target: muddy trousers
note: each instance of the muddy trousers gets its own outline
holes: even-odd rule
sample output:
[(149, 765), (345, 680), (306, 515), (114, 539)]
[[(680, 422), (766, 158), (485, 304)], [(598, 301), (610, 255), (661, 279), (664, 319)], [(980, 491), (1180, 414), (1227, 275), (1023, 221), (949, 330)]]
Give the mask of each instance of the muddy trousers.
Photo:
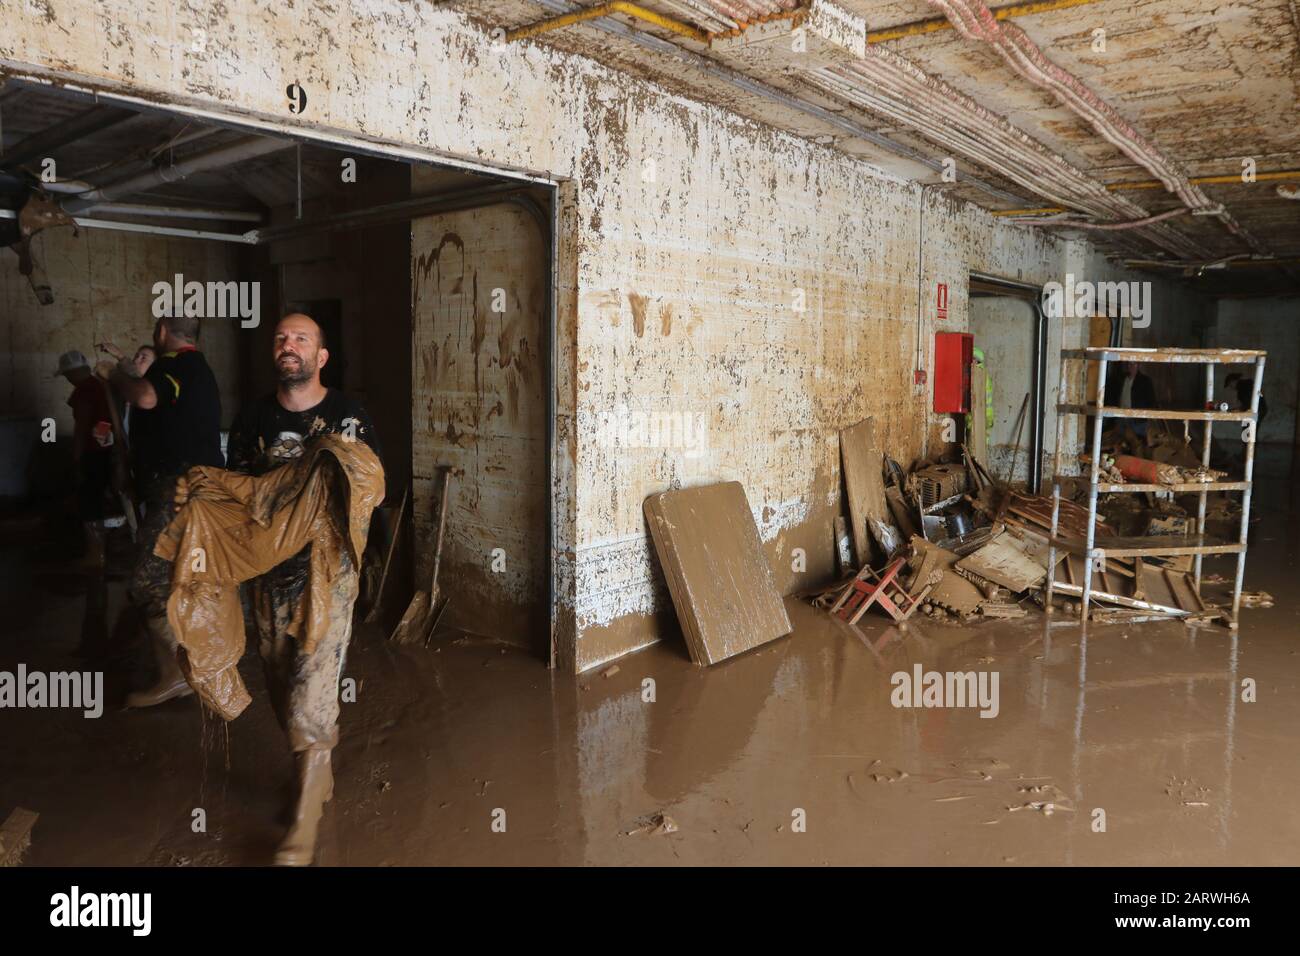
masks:
[(129, 598), (149, 623), (151, 634), (155, 633), (174, 650), (178, 642), (166, 621), (167, 603), (170, 594), (173, 564), (154, 554), (154, 548), (159, 538), (176, 514), (175, 495), (176, 477), (153, 479), (142, 490), (141, 498), (146, 510), (145, 516), (139, 527), (137, 555), (129, 586)]
[(345, 550), (341, 565), (329, 591), (331, 604), (329, 629), (311, 653), (304, 653), (299, 640), (305, 629), (306, 566), (300, 555), (252, 582), (249, 594), (270, 701), (294, 752), (332, 749), (338, 741), (338, 720), (340, 709), (340, 681), (352, 628), (352, 612), (358, 592), (358, 575)]

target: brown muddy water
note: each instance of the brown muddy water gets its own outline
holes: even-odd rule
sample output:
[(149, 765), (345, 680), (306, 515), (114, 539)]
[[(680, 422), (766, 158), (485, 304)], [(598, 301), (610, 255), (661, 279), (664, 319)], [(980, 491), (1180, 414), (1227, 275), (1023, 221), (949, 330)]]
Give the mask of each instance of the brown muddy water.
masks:
[[(1253, 535), (1246, 584), (1276, 596), (1273, 608), (1245, 611), (1240, 633), (1168, 623), (1092, 626), (1039, 616), (963, 627), (923, 621), (901, 629), (872, 614), (856, 629), (789, 600), (794, 635), (711, 669), (692, 667), (679, 637), (580, 677), (552, 673), (522, 651), (467, 635), (445, 633), (430, 650), (389, 648), (376, 629), (359, 628), (344, 674), (357, 684), (356, 702), (344, 703), (335, 800), (325, 810), (318, 861), (322, 865), (598, 864), (1076, 864), (1300, 864), (1300, 693), (1296, 574), (1300, 539), (1295, 496), (1281, 487)], [(108, 705), (99, 720), (65, 710), (0, 710), (0, 816), (18, 804), (41, 813), (26, 862), (32, 865), (197, 865), (266, 863), (283, 830), (276, 818), (289, 797), (290, 760), (253, 654), (242, 668), (255, 703), (227, 729), (203, 720), (193, 697), (144, 712), (120, 711), (132, 657), (124, 652), (78, 656), (89, 598), (66, 581), (33, 571), (30, 548), (10, 537), (2, 551), (0, 669), (105, 669)], [(978, 709), (893, 707), (891, 675), (923, 670), (997, 673), (998, 714), (981, 719)], [(121, 585), (108, 587), (86, 638), (92, 648), (120, 646), (100, 631), (122, 606)], [(1242, 700), (1246, 679), (1255, 683), (1254, 702)], [(200, 808), (207, 832), (194, 832)], [(1230, 572), (1223, 560), (1206, 571)]]

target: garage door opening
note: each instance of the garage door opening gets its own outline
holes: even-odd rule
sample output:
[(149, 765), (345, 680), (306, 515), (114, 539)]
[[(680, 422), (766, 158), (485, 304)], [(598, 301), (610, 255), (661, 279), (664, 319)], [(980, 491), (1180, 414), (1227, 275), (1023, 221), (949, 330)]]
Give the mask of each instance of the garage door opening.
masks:
[[(0, 156), (0, 245), (0, 302), (7, 341), (3, 418), (8, 457), (3, 492), (12, 503), (41, 503), (56, 515), (72, 425), (65, 382), (49, 375), (63, 352), (77, 349), (94, 362), (101, 342), (129, 351), (151, 340), (158, 287), (234, 286), (250, 309), (244, 314), (204, 318), (200, 343), (221, 387), (223, 438), (239, 408), (276, 388), (270, 341), (279, 315), (304, 311), (318, 321), (330, 346), (322, 381), (360, 400), (375, 424), (387, 476), (385, 506), (376, 514), (358, 609), (380, 600), (380, 624), (391, 629), (416, 588), (427, 588), (432, 568), (439, 474), (451, 471), (447, 529), (438, 583), (450, 600), (440, 625), (523, 646), (543, 661), (552, 662), (553, 548), (551, 453), (554, 432), (552, 186), (315, 141), (299, 131), (260, 130), (210, 121), (160, 107), (108, 102), (62, 89), (11, 80), (3, 93), (3, 152)], [(40, 442), (41, 423), (53, 418), (62, 440)], [(393, 534), (399, 535), (382, 595), (378, 589)], [(400, 503), (409, 495), (402, 530), (395, 525)]]

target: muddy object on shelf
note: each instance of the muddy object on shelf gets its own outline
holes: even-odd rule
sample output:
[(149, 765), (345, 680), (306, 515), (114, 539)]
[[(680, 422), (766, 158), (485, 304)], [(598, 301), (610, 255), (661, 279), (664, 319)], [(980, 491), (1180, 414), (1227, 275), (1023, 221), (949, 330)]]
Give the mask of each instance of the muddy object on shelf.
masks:
[(691, 658), (698, 665), (712, 665), (791, 633), (792, 627), (764, 552), (743, 486), (737, 481), (652, 494), (644, 501), (644, 511)]

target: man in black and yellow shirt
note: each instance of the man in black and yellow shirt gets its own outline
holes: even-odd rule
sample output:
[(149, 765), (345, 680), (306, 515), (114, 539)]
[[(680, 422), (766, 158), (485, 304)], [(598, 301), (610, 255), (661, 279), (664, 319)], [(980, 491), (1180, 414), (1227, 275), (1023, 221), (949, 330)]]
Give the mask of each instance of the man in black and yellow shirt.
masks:
[(177, 479), (194, 465), (224, 466), (220, 442), (221, 399), (215, 376), (202, 353), (196, 347), (200, 324), (196, 317), (178, 316), (161, 318), (155, 326), (154, 341), (158, 357), (142, 377), (136, 377), (123, 359), (110, 378), (121, 398), (131, 403), (137, 422), (144, 422), (134, 449), (138, 484), (145, 513), (140, 529), (139, 551), (131, 583), (131, 599), (143, 612), (160, 674), (154, 687), (128, 695), (128, 707), (146, 707), (192, 693), (178, 666), (175, 639), (167, 622), (166, 607), (171, 581), (171, 564), (152, 553), (158, 537), (175, 515), (174, 491)]

